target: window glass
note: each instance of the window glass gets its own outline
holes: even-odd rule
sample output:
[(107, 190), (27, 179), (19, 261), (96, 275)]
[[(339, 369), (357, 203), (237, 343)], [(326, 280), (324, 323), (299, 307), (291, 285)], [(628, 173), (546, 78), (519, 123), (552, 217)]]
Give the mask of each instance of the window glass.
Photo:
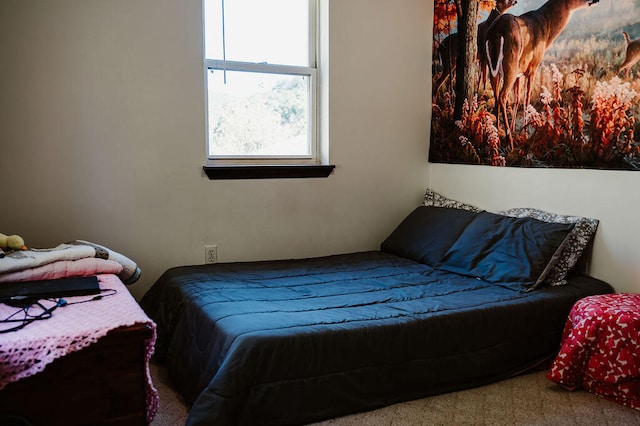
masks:
[(215, 70), (208, 73), (209, 101), (209, 153), (216, 156), (307, 156), (311, 155), (309, 143), (309, 110), (308, 105), (309, 79), (305, 76), (227, 71), (226, 84), (224, 82), (223, 71)]
[[(304, 66), (309, 66), (309, 2), (304, 0), (225, 0), (224, 5), (224, 40), (226, 60)], [(222, 0), (205, 0), (206, 49), (206, 59), (223, 59), (222, 6)]]

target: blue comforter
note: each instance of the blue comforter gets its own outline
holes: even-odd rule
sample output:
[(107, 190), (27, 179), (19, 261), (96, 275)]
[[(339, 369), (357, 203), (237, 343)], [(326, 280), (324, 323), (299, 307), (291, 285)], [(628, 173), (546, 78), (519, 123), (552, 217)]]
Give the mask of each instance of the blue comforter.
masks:
[(172, 380), (191, 406), (188, 425), (302, 424), (430, 395), (482, 385), (519, 373), (557, 354), (564, 322), (573, 302), (587, 295), (612, 292), (607, 284), (589, 277), (573, 278), (567, 286), (538, 289), (528, 293), (449, 273), (399, 257), (375, 251), (310, 259), (192, 266), (168, 269), (141, 300), (143, 308), (158, 324), (157, 356), (166, 362)]

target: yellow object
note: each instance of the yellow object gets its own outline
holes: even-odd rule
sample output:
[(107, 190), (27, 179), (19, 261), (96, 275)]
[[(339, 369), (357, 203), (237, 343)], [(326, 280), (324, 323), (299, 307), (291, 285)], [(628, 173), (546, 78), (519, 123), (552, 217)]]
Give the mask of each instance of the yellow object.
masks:
[(17, 235), (12, 235), (8, 236), (4, 234), (0, 233), (0, 247), (3, 251), (14, 250), (27, 250), (27, 247), (25, 246), (23, 238)]

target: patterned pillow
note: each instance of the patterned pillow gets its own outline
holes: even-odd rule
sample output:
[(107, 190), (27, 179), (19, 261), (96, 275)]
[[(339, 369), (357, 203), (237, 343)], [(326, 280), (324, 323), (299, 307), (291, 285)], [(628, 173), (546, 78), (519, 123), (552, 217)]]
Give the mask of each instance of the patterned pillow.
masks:
[(545, 282), (552, 285), (562, 285), (567, 283), (565, 278), (569, 272), (577, 263), (580, 257), (596, 233), (599, 222), (597, 219), (574, 216), (560, 215), (546, 212), (541, 210), (530, 208), (514, 208), (498, 213), (506, 216), (517, 217), (530, 217), (547, 222), (568, 224), (575, 223), (574, 227), (563, 244), (560, 255), (553, 268), (546, 277)]
[(454, 200), (445, 197), (435, 192), (430, 189), (427, 189), (424, 199), (423, 205), (428, 206), (440, 207), (455, 208), (465, 210), (467, 210), (478, 213), (484, 210), (475, 206)]

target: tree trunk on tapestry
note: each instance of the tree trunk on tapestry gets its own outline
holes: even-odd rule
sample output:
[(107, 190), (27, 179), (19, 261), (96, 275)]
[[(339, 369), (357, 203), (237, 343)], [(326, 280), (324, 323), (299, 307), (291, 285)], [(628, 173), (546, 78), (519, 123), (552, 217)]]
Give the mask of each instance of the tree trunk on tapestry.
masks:
[(477, 32), (479, 5), (479, 0), (458, 0), (458, 32), (460, 35), (457, 55), (456, 78), (455, 92), (456, 96), (454, 115), (455, 119), (461, 119), (464, 101), (468, 98), (470, 103), (474, 93), (477, 71)]

